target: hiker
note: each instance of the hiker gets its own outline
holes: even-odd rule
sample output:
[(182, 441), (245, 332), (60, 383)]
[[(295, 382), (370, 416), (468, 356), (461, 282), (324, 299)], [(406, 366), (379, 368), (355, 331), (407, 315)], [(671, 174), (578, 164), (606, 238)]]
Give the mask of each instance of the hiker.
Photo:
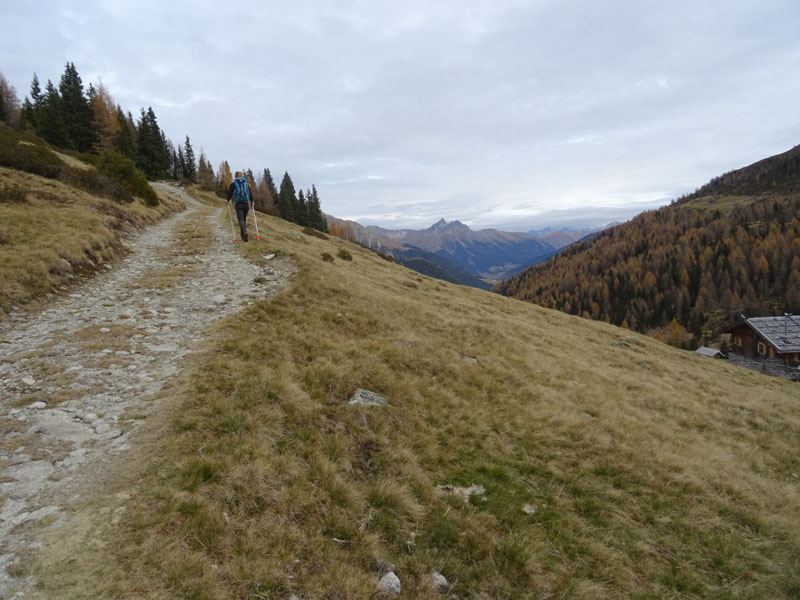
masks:
[(234, 180), (229, 187), (227, 194), (227, 201), (233, 200), (238, 222), (240, 227), (241, 235), (243, 241), (247, 243), (248, 239), (246, 221), (249, 209), (254, 209), (254, 205), (252, 195), (246, 179), (241, 171), (236, 171)]

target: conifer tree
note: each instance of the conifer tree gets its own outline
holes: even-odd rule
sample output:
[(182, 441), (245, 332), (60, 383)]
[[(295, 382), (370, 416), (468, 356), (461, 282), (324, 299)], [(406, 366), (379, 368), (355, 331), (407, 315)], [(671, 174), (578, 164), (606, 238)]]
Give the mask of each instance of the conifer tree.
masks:
[(132, 160), (136, 161), (137, 157), (136, 142), (136, 129), (130, 112), (126, 115), (121, 106), (117, 104), (117, 112), (116, 117), (118, 130), (116, 135), (113, 140), (113, 147), (120, 153)]
[(172, 174), (173, 178), (177, 180), (182, 179), (186, 177), (186, 164), (184, 152), (182, 147), (178, 145), (177, 152), (173, 149), (172, 154), (173, 159)]
[(304, 227), (309, 227), (306, 199), (304, 191), (300, 189), (297, 195), (297, 200), (294, 209), (294, 222)]
[(48, 80), (45, 91), (41, 109), (37, 117), (37, 126), (36, 133), (48, 142), (58, 147), (65, 148), (71, 148), (70, 140), (64, 124), (63, 115), (62, 99), (52, 82)]
[(170, 152), (167, 146), (165, 137), (159, 128), (155, 114), (151, 106), (146, 112), (143, 108), (137, 130), (136, 142), (137, 150), (137, 166), (143, 170), (149, 179), (153, 180), (164, 177), (169, 170)]
[(214, 172), (210, 162), (206, 157), (202, 149), (201, 150), (198, 168), (198, 182), (202, 190), (207, 191), (212, 191), (214, 188)]
[(197, 166), (193, 149), (191, 145), (189, 136), (186, 135), (183, 154), (184, 158), (184, 164), (183, 177), (193, 182), (197, 181)]
[(297, 201), (294, 185), (287, 171), (283, 177), (278, 196), (278, 204), (279, 216), (283, 219), (294, 223), (294, 207)]
[(264, 170), (263, 176), (263, 180), (272, 199), (273, 203), (277, 201), (278, 195), (278, 191), (275, 185), (274, 181), (272, 177), (269, 169), (268, 168)]
[(26, 97), (24, 100), (22, 110), (22, 121), (23, 125), (31, 128), (39, 135), (39, 121), (44, 102), (44, 98), (39, 83), (38, 76), (34, 73), (31, 85), (30, 98)]
[(61, 78), (59, 89), (61, 100), (61, 116), (69, 142), (69, 146), (81, 152), (91, 151), (94, 138), (92, 123), (93, 115), (88, 99), (84, 96), (82, 81), (73, 63), (67, 63), (64, 73)]
[(328, 232), (327, 222), (321, 210), (321, 205), (317, 190), (313, 184), (311, 191), (307, 196), (309, 226), (323, 232)]
[(252, 199), (255, 201), (257, 188), (256, 184), (252, 170), (248, 168), (244, 171), (244, 175), (247, 181), (251, 194)]

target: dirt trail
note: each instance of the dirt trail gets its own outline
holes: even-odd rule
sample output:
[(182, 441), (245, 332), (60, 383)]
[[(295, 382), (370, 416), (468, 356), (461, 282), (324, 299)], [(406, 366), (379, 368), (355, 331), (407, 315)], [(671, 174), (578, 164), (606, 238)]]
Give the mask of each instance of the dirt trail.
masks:
[[(127, 242), (130, 253), (125, 259), (39, 313), (14, 316), (0, 327), (0, 598), (35, 597), (34, 581), (17, 576), (41, 548), (42, 532), (69, 523), (70, 511), (90, 489), (108, 459), (129, 449), (135, 442), (136, 425), (159, 410), (152, 398), (181, 367), (181, 359), (194, 351), (212, 321), (240, 310), (242, 306), (287, 289), (294, 266), (284, 257), (271, 258), (258, 267), (234, 253), (229, 230), (220, 223), (220, 209), (202, 206), (176, 185), (155, 184), (163, 191), (177, 195), (187, 203), (188, 209)], [(184, 251), (192, 245), (177, 243), (179, 236), (198, 237), (200, 253)]]

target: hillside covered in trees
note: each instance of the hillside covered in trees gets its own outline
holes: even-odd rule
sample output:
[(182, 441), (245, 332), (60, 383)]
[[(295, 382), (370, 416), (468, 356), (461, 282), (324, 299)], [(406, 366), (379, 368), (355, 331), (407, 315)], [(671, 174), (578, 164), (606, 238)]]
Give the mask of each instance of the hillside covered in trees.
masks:
[(720, 330), (737, 320), (742, 313), (752, 316), (800, 312), (800, 194), (787, 192), (800, 186), (800, 146), (788, 152), (722, 176), (670, 206), (642, 214), (624, 224), (605, 231), (590, 240), (571, 246), (560, 254), (496, 286), (500, 293), (583, 317), (601, 320), (651, 335), (673, 345), (690, 348), (717, 339)]
[[(76, 155), (85, 162), (94, 166), (104, 175), (113, 179), (158, 180), (168, 179), (198, 184), (204, 191), (213, 191), (223, 198), (234, 176), (227, 161), (222, 161), (216, 171), (203, 151), (197, 156), (187, 133), (182, 144), (174, 144), (165, 134), (152, 107), (141, 108), (138, 118), (115, 101), (103, 83), (90, 84), (87, 91), (74, 63), (68, 62), (58, 84), (48, 80), (43, 90), (37, 74), (33, 75), (29, 94), (21, 103), (14, 87), (0, 73), (0, 119), (13, 129), (33, 135), (61, 151)], [(267, 168), (257, 179), (249, 168), (245, 172), (252, 189), (256, 208), (295, 223), (326, 231), (327, 225), (322, 213), (320, 200), (315, 185), (305, 191), (297, 191), (289, 174), (285, 173), (278, 191)], [(149, 201), (157, 201), (155, 193), (145, 185), (133, 192)], [(21, 164), (4, 161), (3, 165), (26, 170)]]

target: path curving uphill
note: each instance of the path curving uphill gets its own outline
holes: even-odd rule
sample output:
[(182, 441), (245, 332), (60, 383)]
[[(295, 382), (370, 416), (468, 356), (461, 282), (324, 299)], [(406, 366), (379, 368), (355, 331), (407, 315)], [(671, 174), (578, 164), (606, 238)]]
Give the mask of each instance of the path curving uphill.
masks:
[(289, 287), (294, 265), (285, 257), (272, 258), (259, 267), (235, 253), (230, 232), (223, 225), (219, 209), (201, 205), (178, 186), (158, 182), (160, 191), (180, 196), (188, 208), (125, 243), (131, 253), (125, 259), (37, 314), (15, 315), (0, 327), (0, 598), (33, 598), (35, 581), (20, 576), (23, 564), (41, 549), (41, 532), (69, 521), (71, 509), (96, 482), (109, 458), (125, 452), (136, 443), (135, 431), (142, 417), (158, 414), (152, 398), (181, 367), (182, 359), (196, 349), (210, 323), (256, 301), (279, 293)]

